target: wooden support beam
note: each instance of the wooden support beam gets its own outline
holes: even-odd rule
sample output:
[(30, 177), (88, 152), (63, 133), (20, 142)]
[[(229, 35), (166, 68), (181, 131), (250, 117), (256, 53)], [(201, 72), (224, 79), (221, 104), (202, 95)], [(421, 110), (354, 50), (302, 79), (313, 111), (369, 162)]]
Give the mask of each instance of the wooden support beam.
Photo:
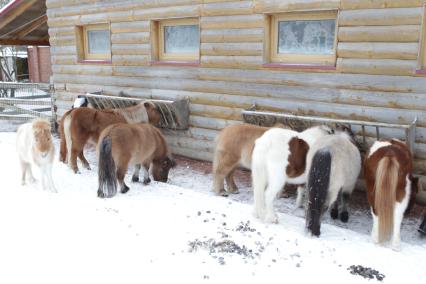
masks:
[(27, 9), (37, 2), (37, 0), (25, 0), (27, 1), (22, 1), (18, 2), (16, 9), (14, 9), (9, 13), (7, 13), (5, 17), (0, 21), (0, 30), (16, 18), (20, 15)]
[(45, 15), (33, 20), (33, 21), (29, 23), (20, 30), (15, 37), (17, 39), (21, 39), (30, 33), (38, 28), (42, 25), (47, 22), (48, 18), (47, 15)]
[(0, 45), (25, 45), (42, 46), (49, 46), (49, 40), (41, 39), (43, 40), (33, 40), (17, 39), (7, 38), (4, 38), (0, 39)]

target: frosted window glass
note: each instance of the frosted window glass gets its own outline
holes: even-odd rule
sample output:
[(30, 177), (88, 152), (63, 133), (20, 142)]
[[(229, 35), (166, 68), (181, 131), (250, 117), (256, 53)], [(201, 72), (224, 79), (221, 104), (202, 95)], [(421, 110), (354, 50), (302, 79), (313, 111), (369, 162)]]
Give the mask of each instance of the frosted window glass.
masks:
[(333, 54), (335, 37), (335, 20), (299, 20), (295, 21), (279, 21), (279, 28), (278, 53), (297, 54)]
[(88, 37), (88, 53), (93, 54), (105, 54), (110, 53), (110, 35), (109, 30), (89, 30), (87, 35)]
[(199, 48), (199, 30), (198, 25), (179, 25), (175, 26), (164, 26), (164, 39), (165, 45), (164, 49), (165, 53), (193, 53), (198, 52)]

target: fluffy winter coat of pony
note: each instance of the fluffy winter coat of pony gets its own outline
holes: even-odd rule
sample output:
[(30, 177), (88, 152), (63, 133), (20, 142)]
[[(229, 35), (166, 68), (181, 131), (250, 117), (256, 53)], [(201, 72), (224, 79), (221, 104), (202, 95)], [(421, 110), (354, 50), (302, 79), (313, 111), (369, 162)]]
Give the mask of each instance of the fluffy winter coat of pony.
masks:
[(22, 172), (22, 184), (25, 185), (27, 177), (32, 182), (34, 181), (33, 172), (34, 167), (40, 168), (41, 178), (41, 187), (46, 190), (49, 190), (53, 192), (57, 192), (53, 182), (51, 173), (55, 150), (51, 133), (51, 126), (48, 120), (38, 118), (29, 123), (24, 124), (19, 127), (17, 133), (17, 140), (16, 144)]
[(306, 180), (306, 175), (305, 171), (306, 165), (306, 156), (309, 149), (320, 137), (328, 135), (332, 132), (330, 128), (326, 126), (317, 126), (308, 129), (301, 133), (287, 129), (274, 128), (267, 131), (259, 138), (256, 140), (252, 158), (252, 181), (254, 194), (255, 216), (267, 222), (277, 222), (278, 220), (273, 207), (273, 202), (280, 191), (286, 183), (293, 184), (303, 184)]
[(158, 125), (161, 119), (161, 114), (155, 105), (152, 102), (146, 101), (133, 106), (121, 109), (98, 110), (86, 107), (76, 108), (72, 109), (65, 113), (60, 121), (60, 132), (61, 136), (60, 153), (60, 161), (65, 163), (68, 159), (68, 164), (75, 173), (79, 172), (77, 164), (77, 158), (78, 156), (85, 168), (90, 169), (89, 163), (84, 156), (83, 149), (87, 142), (92, 141), (97, 144), (100, 133), (108, 126), (115, 123), (132, 123), (149, 122), (154, 125)]
[[(117, 191), (117, 179), (120, 186), (120, 193), (126, 193), (130, 188), (125, 184), (124, 179), (126, 173), (129, 165), (142, 165), (144, 170), (145, 177), (144, 182), (149, 182), (148, 170), (151, 164), (153, 177), (155, 181), (167, 182), (170, 168), (174, 167), (175, 163), (172, 158), (170, 150), (164, 137), (159, 129), (147, 123), (132, 124), (118, 123), (107, 127), (102, 132), (99, 138), (99, 142), (97, 147), (99, 156), (98, 171), (99, 183), (98, 198), (113, 197)], [(138, 181), (140, 166), (136, 166), (133, 176), (132, 181)]]
[(388, 141), (376, 141), (370, 149), (364, 164), (364, 176), (366, 184), (367, 196), (373, 218), (372, 239), (377, 243), (382, 243), (390, 239), (393, 249), (399, 250), (400, 246), (400, 229), (404, 213), (412, 207), (415, 201), (416, 194), (420, 185), (418, 178), (412, 176), (413, 164), (412, 159), (412, 155), (405, 143), (395, 139)]
[(360, 172), (361, 166), (361, 157), (358, 149), (347, 132), (342, 131), (338, 131), (333, 135), (322, 137), (310, 148), (307, 157), (307, 168), (308, 176), (307, 180), (308, 200), (308, 204), (306, 210), (306, 226), (311, 235), (320, 236), (321, 215), (331, 207), (331, 218), (336, 219), (339, 215), (340, 209), (340, 219), (344, 222), (348, 221), (347, 203), (354, 188)]

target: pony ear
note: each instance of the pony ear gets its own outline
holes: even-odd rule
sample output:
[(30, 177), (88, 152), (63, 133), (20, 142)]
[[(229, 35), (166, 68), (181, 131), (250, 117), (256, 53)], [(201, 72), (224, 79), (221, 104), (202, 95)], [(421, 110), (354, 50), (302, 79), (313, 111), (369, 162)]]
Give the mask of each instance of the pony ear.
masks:
[(148, 109), (153, 108), (153, 107), (152, 103), (148, 102), (144, 102), (144, 104), (143, 104), (146, 109)]

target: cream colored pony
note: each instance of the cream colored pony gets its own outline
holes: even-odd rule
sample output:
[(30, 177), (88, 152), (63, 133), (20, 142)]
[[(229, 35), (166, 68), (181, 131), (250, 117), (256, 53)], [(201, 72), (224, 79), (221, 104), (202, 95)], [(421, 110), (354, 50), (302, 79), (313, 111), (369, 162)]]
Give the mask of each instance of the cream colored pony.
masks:
[(53, 192), (57, 192), (52, 179), (51, 170), (53, 162), (55, 149), (52, 141), (51, 126), (49, 122), (45, 119), (37, 118), (31, 122), (22, 125), (18, 128), (17, 137), (17, 150), (19, 157), (22, 173), (22, 184), (24, 185), (27, 177), (31, 182), (35, 181), (32, 170), (34, 166), (40, 169), (41, 177), (41, 185), (43, 189), (52, 191)]

